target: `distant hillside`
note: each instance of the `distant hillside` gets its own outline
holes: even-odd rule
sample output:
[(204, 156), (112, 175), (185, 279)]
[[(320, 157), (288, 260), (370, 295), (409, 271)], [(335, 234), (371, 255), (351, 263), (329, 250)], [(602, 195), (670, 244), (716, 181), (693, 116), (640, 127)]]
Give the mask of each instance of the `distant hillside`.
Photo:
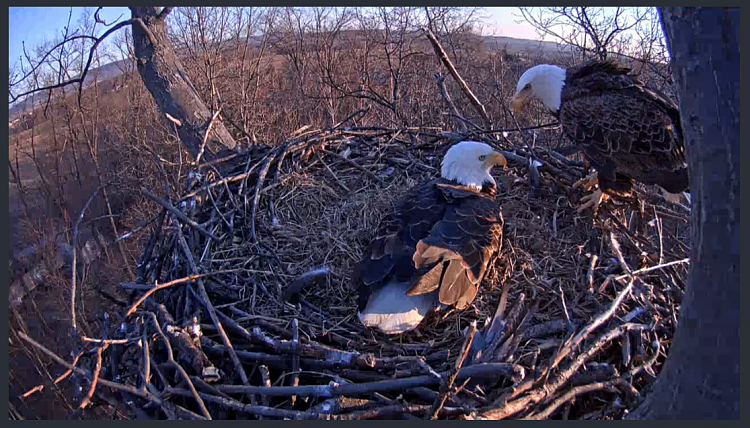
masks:
[[(102, 66), (89, 71), (84, 82), (84, 88), (88, 88), (97, 82), (102, 82), (121, 75), (125, 65), (125, 60), (121, 60), (106, 64)], [(12, 122), (22, 114), (30, 111), (47, 101), (48, 95), (46, 91), (28, 95), (25, 99), (18, 101), (9, 107), (9, 121)], [(72, 85), (59, 89), (68, 95), (77, 92), (77, 86)]]
[(518, 53), (522, 52), (535, 53), (540, 53), (543, 55), (552, 55), (560, 53), (561, 49), (562, 51), (574, 49), (570, 46), (562, 47), (555, 42), (526, 39), (521, 39), (503, 36), (484, 36), (484, 43), (489, 49), (501, 49), (504, 47), (511, 53)]
[[(560, 48), (556, 43), (536, 40), (514, 38), (502, 36), (484, 36), (484, 44), (489, 50), (506, 48), (511, 53), (525, 52), (535, 54), (552, 55), (560, 53)], [(98, 68), (90, 70), (85, 81), (85, 88), (90, 87), (95, 81), (102, 82), (119, 76), (124, 68), (125, 59), (107, 64)], [(36, 107), (47, 101), (46, 91), (28, 96), (24, 99), (13, 104), (9, 109), (9, 121), (11, 122), (16, 119), (23, 113), (31, 111)], [(237, 39), (224, 42), (224, 49), (231, 49), (239, 43), (244, 43), (245, 39)], [(252, 36), (250, 45), (256, 47), (260, 45), (262, 38), (258, 36)], [(64, 89), (66, 93), (73, 93), (77, 90), (73, 85)]]

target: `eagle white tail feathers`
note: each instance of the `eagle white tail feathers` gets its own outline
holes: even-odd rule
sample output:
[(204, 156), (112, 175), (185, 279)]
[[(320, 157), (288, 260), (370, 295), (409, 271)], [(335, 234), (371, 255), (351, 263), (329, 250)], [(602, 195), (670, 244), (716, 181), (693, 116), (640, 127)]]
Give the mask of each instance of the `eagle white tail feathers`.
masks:
[(439, 297), (437, 291), (415, 296), (406, 296), (406, 292), (410, 289), (410, 283), (391, 281), (378, 290), (372, 293), (364, 310), (358, 313), (358, 317), (363, 324), (369, 327), (376, 327), (387, 334), (399, 334), (416, 328), (426, 315), (439, 304)]

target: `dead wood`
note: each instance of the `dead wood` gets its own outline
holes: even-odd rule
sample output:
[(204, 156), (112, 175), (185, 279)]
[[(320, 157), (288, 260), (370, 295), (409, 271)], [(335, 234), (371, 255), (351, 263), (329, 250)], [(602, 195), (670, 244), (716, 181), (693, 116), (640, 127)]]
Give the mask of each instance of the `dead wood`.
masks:
[[(560, 183), (583, 175), (583, 170), (536, 146), (532, 152), (514, 130), (495, 144), (511, 162), (505, 171), (493, 172), (500, 185), (499, 198), (505, 220), (503, 252), (496, 258), (471, 310), (431, 313), (417, 330), (398, 337), (385, 336), (361, 326), (356, 317), (356, 294), (349, 287), (350, 270), (384, 214), (410, 186), (439, 173), (441, 154), (455, 141), (478, 137), (479, 130), (464, 134), (433, 128), (337, 127), (330, 129), (305, 129), (282, 141), (192, 167), (203, 175), (173, 203), (148, 196), (160, 205), (138, 263), (138, 283), (121, 285), (135, 294), (123, 312), (121, 333), (104, 339), (84, 338), (85, 354), (95, 367), (97, 347), (102, 347), (102, 369), (97, 388), (108, 387), (110, 376), (118, 376), (134, 401), (135, 408), (151, 418), (217, 418), (236, 413), (266, 419), (509, 418), (555, 417), (562, 409), (569, 415), (612, 407), (613, 391), (626, 398), (634, 394), (616, 386), (618, 377), (640, 391), (660, 368), (675, 324), (669, 308), (675, 307), (672, 276), (684, 282), (688, 260), (681, 250), (662, 251), (672, 244), (674, 229), (685, 223), (653, 211), (664, 224), (650, 236), (630, 235), (605, 214), (592, 223), (577, 215)], [(587, 257), (591, 228), (626, 236), (621, 246), (597, 245), (597, 256)], [(663, 255), (663, 262), (631, 267), (627, 264), (637, 249)], [(339, 405), (336, 397), (366, 401), (357, 405)], [(616, 216), (629, 207), (605, 205)], [(570, 400), (583, 393), (603, 400)], [(641, 332), (648, 338), (639, 357)], [(122, 370), (129, 362), (136, 370)]]

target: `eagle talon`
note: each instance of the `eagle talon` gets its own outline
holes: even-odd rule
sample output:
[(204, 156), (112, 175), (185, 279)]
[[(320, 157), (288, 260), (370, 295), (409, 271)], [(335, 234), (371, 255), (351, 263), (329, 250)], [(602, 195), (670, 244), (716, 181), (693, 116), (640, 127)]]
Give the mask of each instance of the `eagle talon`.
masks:
[(579, 180), (572, 185), (572, 189), (574, 190), (582, 186), (584, 191), (588, 191), (598, 184), (598, 172), (595, 172), (584, 178)]
[(578, 214), (589, 208), (592, 208), (594, 213), (597, 213), (600, 205), (602, 201), (608, 199), (609, 197), (607, 194), (603, 193), (601, 189), (597, 189), (592, 193), (581, 198), (582, 204), (577, 208)]

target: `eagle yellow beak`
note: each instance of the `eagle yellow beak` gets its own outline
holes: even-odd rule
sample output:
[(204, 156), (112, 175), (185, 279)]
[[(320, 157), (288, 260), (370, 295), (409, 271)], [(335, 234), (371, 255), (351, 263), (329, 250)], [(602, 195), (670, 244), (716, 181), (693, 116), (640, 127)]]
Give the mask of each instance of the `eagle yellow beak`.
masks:
[(493, 151), (490, 156), (487, 162), (494, 166), (503, 166), (503, 167), (507, 166), (507, 161), (505, 157), (500, 153), (495, 151)]
[(526, 92), (519, 92), (512, 97), (511, 102), (511, 109), (516, 113), (520, 113), (525, 106), (529, 102), (530, 94)]

